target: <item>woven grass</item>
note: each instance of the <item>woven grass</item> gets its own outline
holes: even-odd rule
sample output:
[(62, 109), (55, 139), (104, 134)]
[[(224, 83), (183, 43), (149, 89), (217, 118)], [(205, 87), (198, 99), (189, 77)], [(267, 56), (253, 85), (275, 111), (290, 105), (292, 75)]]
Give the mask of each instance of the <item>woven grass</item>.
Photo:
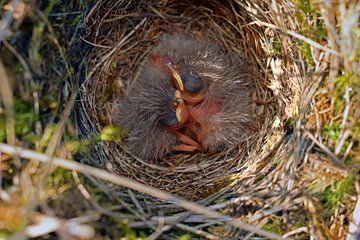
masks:
[[(356, 47), (350, 48), (346, 41), (353, 42), (353, 46), (358, 46), (353, 35), (344, 32), (341, 50), (335, 42), (336, 34), (328, 28), (328, 37), (318, 25), (316, 10), (303, 2), (280, 1), (269, 4), (262, 1), (191, 1), (127, 2), (99, 1), (88, 14), (85, 24), (89, 28), (86, 40), (94, 47), (86, 59), (86, 77), (80, 85), (82, 89), (79, 128), (85, 137), (102, 132), (104, 127), (112, 124), (112, 110), (119, 95), (124, 95), (137, 77), (148, 54), (165, 33), (178, 32), (209, 39), (219, 44), (224, 51), (245, 55), (253, 69), (258, 73), (254, 78), (256, 99), (267, 103), (257, 105), (255, 111), (258, 115), (257, 130), (245, 142), (241, 139), (225, 150), (214, 154), (177, 154), (156, 161), (142, 160), (132, 155), (127, 149), (126, 141), (101, 142), (95, 145), (90, 158), (84, 158), (89, 162), (137, 180), (148, 185), (168, 191), (192, 200), (198, 200), (230, 215), (245, 218), (252, 223), (263, 225), (265, 229), (296, 236), (312, 235), (321, 238), (344, 238), (347, 234), (344, 219), (352, 220), (351, 211), (344, 206), (337, 206), (335, 211), (331, 199), (338, 194), (338, 183), (345, 188), (354, 181), (353, 172), (347, 170), (343, 159), (355, 157), (356, 151), (352, 150), (358, 135), (349, 129), (355, 126), (358, 113), (355, 105), (350, 104), (357, 97), (350, 94), (349, 86), (345, 90), (343, 81), (352, 84), (358, 78), (351, 74), (342, 80), (336, 79), (340, 64), (339, 51), (346, 52), (345, 63), (356, 51)], [(177, 228), (195, 233), (194, 229), (201, 228), (205, 223), (207, 231), (195, 234), (211, 239), (220, 236), (245, 237), (244, 232), (191, 214), (174, 214), (181, 209), (169, 202), (161, 201), (142, 195), (133, 195), (120, 189), (107, 186), (107, 194), (125, 199), (136, 206), (140, 214), (145, 212), (149, 218), (146, 222), (142, 220), (132, 221), (129, 227), (140, 228), (163, 221), (165, 225), (183, 221), (198, 227), (190, 228), (177, 223)], [(334, 109), (336, 98), (343, 93), (349, 109), (354, 109), (347, 132), (344, 123), (349, 116), (344, 115), (340, 136), (346, 139), (352, 133), (350, 145), (337, 139), (327, 143), (337, 147), (336, 156), (322, 143), (320, 129), (323, 122), (334, 124), (334, 112), (346, 113), (346, 107), (339, 110)], [(337, 19), (331, 16), (331, 11), (341, 11), (337, 7), (319, 4), (323, 16), (332, 26), (339, 20), (342, 30), (356, 5), (348, 4), (348, 11)], [(303, 33), (319, 41), (327, 43), (329, 48), (304, 37), (298, 33)], [(347, 72), (356, 72), (356, 65), (349, 64)], [(159, 209), (168, 217), (161, 218), (157, 217)], [(317, 200), (325, 198), (325, 209)], [(350, 206), (355, 203), (348, 197), (346, 201)], [(301, 228), (306, 221), (308, 228)], [(336, 89), (336, 81), (341, 87)], [(329, 187), (336, 187), (330, 192)], [(315, 129), (315, 136), (311, 133)]]
[[(249, 185), (258, 179), (259, 174), (267, 175), (274, 166), (271, 157), (274, 143), (281, 141), (286, 121), (296, 113), (302, 81), (298, 63), (292, 60), (299, 55), (290, 47), (289, 41), (282, 56), (276, 53), (277, 43), (274, 39), (284, 37), (270, 29), (253, 24), (255, 21), (274, 22), (272, 15), (265, 14), (267, 4), (212, 1), (208, 2), (149, 2), (133, 3), (101, 1), (92, 10), (87, 17), (88, 35), (85, 39), (94, 46), (86, 61), (86, 79), (80, 84), (83, 90), (81, 96), (81, 117), (78, 122), (85, 137), (103, 132), (104, 127), (112, 124), (113, 118), (112, 113), (119, 95), (124, 95), (131, 86), (148, 54), (165, 33), (183, 32), (215, 41), (226, 51), (244, 55), (249, 59), (249, 68), (257, 69), (254, 78), (256, 88), (255, 92), (257, 100), (266, 103), (257, 105), (254, 110), (258, 116), (257, 130), (246, 141), (240, 139), (224, 151), (208, 154), (175, 154), (166, 158), (145, 161), (134, 156), (127, 150), (126, 141), (110, 142), (102, 142), (94, 146), (91, 163), (99, 163), (121, 175), (127, 176), (152, 186), (172, 192), (190, 199), (197, 200), (207, 197), (236, 181)], [(260, 14), (251, 13), (250, 9), (257, 10)], [(291, 65), (291, 69), (286, 69), (285, 65)]]

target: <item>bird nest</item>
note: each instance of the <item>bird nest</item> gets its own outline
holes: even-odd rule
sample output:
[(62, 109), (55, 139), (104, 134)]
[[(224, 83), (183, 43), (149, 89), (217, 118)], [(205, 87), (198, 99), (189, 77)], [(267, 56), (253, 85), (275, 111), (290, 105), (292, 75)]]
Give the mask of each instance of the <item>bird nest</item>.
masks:
[[(297, 26), (289, 16), (293, 15), (292, 6), (283, 3), (276, 13), (265, 1), (173, 1), (123, 1), (103, 0), (97, 2), (89, 12), (85, 20), (86, 29), (85, 42), (92, 46), (84, 62), (85, 77), (79, 80), (80, 91), (80, 99), (77, 109), (77, 125), (81, 137), (102, 136), (102, 140), (94, 143), (89, 154), (81, 159), (89, 163), (137, 180), (148, 185), (180, 195), (193, 200), (204, 199), (216, 193), (224, 194), (230, 190), (245, 193), (262, 192), (264, 196), (277, 184), (284, 186), (291, 183), (294, 173), (291, 168), (296, 165), (292, 157), (297, 139), (293, 127), (292, 116), (297, 115), (302, 84), (296, 47), (287, 36), (281, 34), (276, 27), (284, 27), (295, 30)], [(252, 71), (252, 78), (254, 82), (253, 95), (254, 104), (253, 111), (256, 116), (255, 128), (246, 138), (238, 139), (225, 148), (215, 152), (175, 153), (156, 159), (143, 159), (133, 154), (129, 147), (122, 126), (118, 126), (114, 120), (114, 109), (121, 95), (126, 97), (130, 89), (141, 73), (142, 68), (149, 54), (159, 43), (164, 35), (175, 33), (185, 34), (214, 42), (226, 53), (236, 54), (247, 61), (247, 68)], [(289, 26), (277, 26), (280, 18), (287, 18), (281, 23)], [(108, 132), (119, 135), (106, 138)]]

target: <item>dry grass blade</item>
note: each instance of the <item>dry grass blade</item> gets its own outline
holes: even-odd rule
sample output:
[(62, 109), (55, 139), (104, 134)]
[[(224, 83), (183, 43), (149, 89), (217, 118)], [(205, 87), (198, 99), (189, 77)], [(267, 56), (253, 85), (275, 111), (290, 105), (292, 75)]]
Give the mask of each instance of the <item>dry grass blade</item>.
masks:
[(304, 129), (302, 129), (309, 138), (317, 145), (329, 156), (330, 160), (338, 166), (344, 169), (346, 169), (347, 168), (343, 162), (331, 151), (323, 144), (318, 141), (309, 131), (303, 128)]
[(6, 37), (5, 33), (6, 35), (8, 28), (11, 23), (13, 19), (13, 9), (16, 9), (20, 2), (20, 0), (12, 0), (11, 2), (11, 6), (12, 6), (10, 11), (6, 11), (1, 20), (0, 21), (0, 42), (2, 42), (2, 40)]
[(0, 95), (2, 98), (3, 103), (5, 108), (6, 124), (6, 130), (7, 142), (10, 144), (15, 145), (16, 141), (15, 130), (15, 122), (14, 117), (15, 117), (13, 105), (13, 93), (12, 88), (10, 85), (10, 80), (7, 75), (5, 67), (0, 59)]
[(68, 160), (59, 158), (53, 158), (41, 153), (17, 147), (15, 147), (5, 144), (0, 144), (0, 152), (18, 156), (22, 158), (30, 159), (46, 163), (49, 162), (56, 166), (94, 176), (100, 179), (105, 180), (123, 187), (131, 189), (164, 200), (173, 202), (179, 206), (190, 211), (204, 216), (211, 219), (215, 219), (220, 222), (223, 222), (237, 228), (258, 234), (271, 239), (283, 239), (281, 236), (261, 229), (259, 227), (253, 226), (227, 216), (196, 203), (188, 201), (165, 192), (145, 185), (130, 179), (116, 175), (107, 171), (99, 169)]
[(58, 145), (63, 134), (63, 133), (65, 126), (69, 119), (69, 117), (74, 106), (75, 101), (77, 94), (77, 90), (73, 88), (72, 94), (61, 116), (60, 120), (57, 125), (53, 136), (50, 141), (46, 150), (46, 154), (50, 156), (52, 156), (54, 153)]
[(184, 224), (178, 223), (177, 225), (176, 223), (176, 227), (183, 230), (197, 235), (210, 240), (220, 240), (221, 238), (222, 237), (217, 236), (201, 230), (190, 227)]
[(296, 38), (309, 44), (316, 48), (317, 48), (326, 52), (328, 52), (336, 56), (340, 56), (340, 54), (339, 52), (324, 46), (300, 34), (287, 29), (284, 29), (272, 24), (261, 22), (255, 22), (255, 24), (257, 24), (261, 26), (265, 26), (274, 29), (279, 30), (287, 34)]

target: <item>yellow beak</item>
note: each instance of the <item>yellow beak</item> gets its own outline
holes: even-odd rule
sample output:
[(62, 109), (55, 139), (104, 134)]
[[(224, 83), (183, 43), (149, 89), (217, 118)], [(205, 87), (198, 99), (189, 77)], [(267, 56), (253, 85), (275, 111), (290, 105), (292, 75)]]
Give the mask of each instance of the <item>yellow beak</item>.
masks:
[(172, 76), (175, 81), (175, 83), (178, 88), (178, 90), (183, 91), (184, 91), (183, 81), (182, 81), (181, 77), (178, 72), (173, 65), (168, 64), (167, 66), (169, 69), (172, 75)]
[(181, 126), (187, 122), (189, 115), (188, 116), (188, 111), (183, 99), (182, 100), (182, 95), (180, 91), (178, 90), (176, 90), (175, 93), (175, 98), (176, 106), (175, 104), (176, 116), (178, 121), (178, 125)]

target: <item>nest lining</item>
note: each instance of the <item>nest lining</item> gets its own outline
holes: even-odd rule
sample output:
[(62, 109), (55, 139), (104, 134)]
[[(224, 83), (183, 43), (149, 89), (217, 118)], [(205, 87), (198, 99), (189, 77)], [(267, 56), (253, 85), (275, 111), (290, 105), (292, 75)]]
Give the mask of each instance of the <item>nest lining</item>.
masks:
[[(266, 13), (266, 3), (234, 2), (223, 3), (222, 1), (163, 1), (122, 2), (106, 0), (98, 2), (87, 16), (88, 35), (85, 39), (92, 44), (93, 48), (86, 60), (86, 77), (81, 83), (82, 92), (78, 127), (82, 136), (87, 137), (99, 133), (106, 125), (113, 124), (112, 108), (119, 95), (124, 95), (138, 76), (140, 68), (150, 51), (164, 34), (178, 32), (213, 40), (224, 50), (246, 56), (258, 73), (255, 77), (256, 98), (267, 103), (257, 106), (258, 128), (249, 138), (223, 151), (216, 153), (176, 154), (157, 161), (145, 161), (133, 155), (127, 148), (125, 142), (99, 142), (92, 147), (91, 156), (87, 158), (91, 163), (150, 185), (195, 200), (203, 199), (234, 182), (240, 182), (249, 187), (264, 175), (275, 172), (274, 152), (284, 145), (283, 127), (288, 118), (295, 113), (298, 101), (300, 88), (298, 77), (300, 72), (293, 59), (296, 55), (289, 46), (281, 46), (286, 51), (281, 56), (274, 53), (277, 33), (250, 23), (255, 21), (272, 22), (272, 17)], [(285, 167), (278, 164), (277, 169)]]

